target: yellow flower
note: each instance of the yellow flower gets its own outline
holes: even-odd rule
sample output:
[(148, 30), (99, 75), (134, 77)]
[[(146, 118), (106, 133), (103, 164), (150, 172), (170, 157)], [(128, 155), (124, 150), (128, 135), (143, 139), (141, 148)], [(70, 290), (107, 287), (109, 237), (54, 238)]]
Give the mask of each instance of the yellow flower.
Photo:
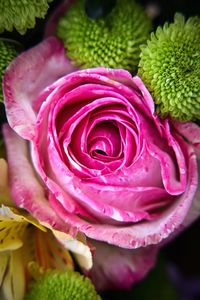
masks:
[(8, 169), (6, 161), (0, 158), (0, 257), (0, 299), (11, 300), (23, 300), (26, 290), (28, 281), (32, 278), (36, 279), (47, 270), (56, 269), (64, 271), (68, 269), (74, 269), (74, 264), (71, 256), (68, 250), (72, 251), (81, 267), (88, 269), (92, 267), (92, 258), (90, 250), (86, 244), (83, 236), (78, 236), (76, 240), (67, 234), (54, 229), (49, 224), (41, 224), (36, 220), (27, 212), (21, 209), (15, 208), (9, 192), (8, 181)]

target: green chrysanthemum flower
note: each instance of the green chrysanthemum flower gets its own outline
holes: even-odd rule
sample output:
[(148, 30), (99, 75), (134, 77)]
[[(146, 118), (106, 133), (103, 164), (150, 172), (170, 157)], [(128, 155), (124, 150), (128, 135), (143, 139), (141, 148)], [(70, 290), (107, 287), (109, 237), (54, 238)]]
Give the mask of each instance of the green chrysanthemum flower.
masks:
[(89, 279), (83, 276), (76, 272), (70, 271), (63, 272), (53, 271), (49, 271), (38, 280), (32, 287), (30, 291), (25, 297), (25, 300), (47, 300), (51, 299), (56, 300), (99, 300), (101, 299), (99, 295), (96, 292), (94, 287)]
[(100, 66), (119, 68), (124, 68), (130, 71), (134, 71), (138, 65), (140, 50), (140, 45), (146, 42), (151, 28), (151, 22), (144, 11), (142, 7), (137, 4), (132, 0), (118, 0), (115, 6), (109, 14), (103, 18), (95, 19), (90, 19), (85, 12), (85, 0), (77, 0), (59, 20), (57, 31), (58, 36), (63, 40), (67, 51), (67, 55), (71, 58), (75, 65), (85, 68)]
[(6, 68), (11, 61), (18, 55), (20, 48), (20, 44), (12, 40), (6, 39), (0, 39), (0, 101), (3, 101), (2, 86), (1, 81), (2, 83), (2, 78), (4, 74)]
[(22, 0), (24, 1), (18, 0), (0, 0), (0, 11), (1, 15), (0, 20), (0, 32), (1, 32), (5, 31), (3, 30), (12, 31), (14, 27), (19, 33), (23, 34), (25, 33), (27, 29), (32, 28), (35, 26), (35, 18), (44, 18), (47, 12), (49, 5), (48, 7), (48, 2), (52, 2), (54, 0)]
[(180, 14), (176, 14), (174, 18), (174, 23), (170, 24), (166, 23), (163, 28), (158, 27), (156, 34), (152, 33), (151, 37), (146, 46), (142, 47), (141, 58), (139, 65), (139, 69), (138, 73), (152, 94), (158, 107), (158, 111), (163, 118), (168, 114), (180, 121), (196, 120), (200, 119), (200, 17), (192, 17), (185, 21), (184, 17)]

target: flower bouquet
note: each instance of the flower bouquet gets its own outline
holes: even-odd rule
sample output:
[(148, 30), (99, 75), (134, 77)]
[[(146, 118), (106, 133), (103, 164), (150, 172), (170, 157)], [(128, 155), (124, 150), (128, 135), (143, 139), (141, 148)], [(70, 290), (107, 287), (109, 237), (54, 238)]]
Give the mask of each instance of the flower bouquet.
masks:
[[(200, 20), (199, 14), (188, 16), (174, 10), (172, 20), (160, 21), (162, 7), (155, 3), (130, 0), (98, 0), (33, 1), (27, 0), (0, 3), (0, 70), (2, 85), (0, 90), (1, 108), (0, 193), (0, 298), (5, 300), (86, 299), (122, 299), (119, 294), (114, 296), (104, 291), (121, 290), (122, 298), (126, 289), (137, 290), (137, 283), (148, 277), (149, 272), (159, 261), (150, 290), (155, 285), (164, 268), (164, 263), (157, 254), (200, 216), (199, 158), (200, 150)], [(167, 300), (177, 299), (173, 292), (166, 293)], [(139, 298), (137, 292), (134, 299), (146, 299), (144, 295)], [(154, 293), (153, 299), (164, 299)], [(163, 284), (169, 280), (164, 277)]]

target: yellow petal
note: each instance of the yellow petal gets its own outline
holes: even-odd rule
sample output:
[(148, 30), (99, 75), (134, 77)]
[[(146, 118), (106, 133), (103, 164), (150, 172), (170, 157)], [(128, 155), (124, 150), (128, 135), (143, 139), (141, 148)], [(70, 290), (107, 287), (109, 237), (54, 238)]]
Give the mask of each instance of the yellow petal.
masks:
[(45, 232), (48, 230), (34, 218), (28, 213), (26, 211), (19, 209), (18, 210), (14, 208), (12, 208), (13, 213), (14, 211), (15, 217), (15, 218), (19, 220), (20, 221), (25, 221), (30, 224), (34, 225), (34, 227), (36, 227), (41, 230)]
[[(2, 284), (5, 274), (9, 261), (9, 252), (3, 252), (5, 253), (1, 253), (0, 260), (0, 291), (1, 289)], [(1, 296), (0, 299), (2, 298)]]
[(6, 272), (3, 280), (1, 288), (1, 292), (3, 296), (1, 299), (8, 300), (23, 300), (25, 293), (25, 289), (26, 281), (22, 254), (21, 249), (17, 249), (19, 250), (11, 251), (9, 254), (9, 262), (7, 266)]
[(54, 230), (52, 228), (52, 231), (55, 236), (60, 243), (67, 249), (73, 252), (74, 255), (77, 261), (81, 267), (87, 270), (91, 269), (92, 267), (93, 262), (92, 261), (92, 256), (90, 248), (87, 245), (85, 240), (84, 242), (84, 239), (82, 235), (78, 235), (77, 238), (77, 239), (72, 238), (70, 235), (60, 231)]
[(23, 237), (22, 242), (23, 240), (23, 246), (21, 249), (23, 256), (23, 261), (25, 266), (27, 266), (29, 262), (35, 260), (36, 255), (35, 252), (35, 228), (32, 226), (28, 226), (25, 231)]
[(26, 228), (28, 224), (33, 224), (33, 225), (41, 230), (46, 231), (46, 229), (27, 213), (21, 210), (18, 210), (14, 208), (2, 205), (0, 208), (0, 251), (11, 250), (17, 249), (21, 247), (23, 243), (22, 238), (24, 234), (25, 228)]
[(22, 241), (22, 237), (26, 226), (27, 226), (27, 222), (26, 221), (20, 222), (17, 220), (16, 222), (14, 218), (13, 219), (13, 214), (10, 208), (8, 207), (4, 206), (0, 207), (0, 252), (8, 250), (13, 250), (21, 247), (23, 243)]
[(25, 211), (21, 209), (17, 209), (13, 207), (10, 207), (2, 205), (0, 209), (0, 218), (8, 219), (12, 219), (14, 221), (20, 222), (24, 222), (32, 224), (40, 229), (44, 231), (46, 231), (46, 228), (43, 226), (35, 219), (28, 213)]

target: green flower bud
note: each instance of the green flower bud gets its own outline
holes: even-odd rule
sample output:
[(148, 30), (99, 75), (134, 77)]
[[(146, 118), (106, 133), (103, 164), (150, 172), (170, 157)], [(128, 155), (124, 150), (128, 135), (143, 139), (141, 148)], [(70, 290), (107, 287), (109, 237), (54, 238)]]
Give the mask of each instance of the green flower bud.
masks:
[(141, 44), (145, 43), (149, 35), (151, 28), (151, 22), (142, 7), (134, 2), (133, 0), (118, 0), (111, 12), (104, 17), (96, 19), (90, 19), (85, 12), (85, 0), (76, 0), (74, 4), (67, 10), (64, 16), (60, 18), (57, 29), (57, 36), (62, 39), (67, 50), (67, 56), (72, 59), (73, 63), (79, 67), (86, 68), (101, 66), (116, 68), (123, 68), (132, 72), (137, 68), (138, 64)]
[(48, 299), (59, 300), (101, 300), (100, 296), (96, 292), (94, 287), (89, 279), (78, 273), (73, 271), (68, 270), (67, 272), (51, 271), (47, 272), (40, 278), (34, 283), (30, 291), (26, 295), (24, 300), (50, 300)]
[(3, 39), (0, 39), (0, 101), (3, 101), (2, 84), (2, 79), (6, 68), (13, 59), (18, 55), (21, 45), (14, 41), (13, 40), (5, 39), (1, 38)]
[(19, 33), (23, 34), (25, 33), (27, 29), (32, 28), (35, 26), (35, 18), (44, 18), (47, 12), (49, 5), (48, 7), (48, 2), (54, 1), (52, 0), (22, 0), (24, 1), (18, 0), (3, 0), (5, 1), (0, 1), (0, 10), (1, 14), (0, 21), (0, 32), (1, 32), (5, 31), (3, 30), (12, 31), (14, 27)]
[(176, 14), (174, 18), (174, 23), (170, 24), (166, 23), (163, 28), (159, 27), (156, 32), (151, 34), (151, 39), (147, 41), (147, 45), (142, 47), (141, 57), (138, 74), (139, 74), (149, 90), (152, 94), (157, 105), (157, 109), (162, 117), (169, 115), (174, 118), (181, 121), (197, 120), (200, 119), (200, 17), (192, 17), (185, 21), (184, 17), (180, 14)]

